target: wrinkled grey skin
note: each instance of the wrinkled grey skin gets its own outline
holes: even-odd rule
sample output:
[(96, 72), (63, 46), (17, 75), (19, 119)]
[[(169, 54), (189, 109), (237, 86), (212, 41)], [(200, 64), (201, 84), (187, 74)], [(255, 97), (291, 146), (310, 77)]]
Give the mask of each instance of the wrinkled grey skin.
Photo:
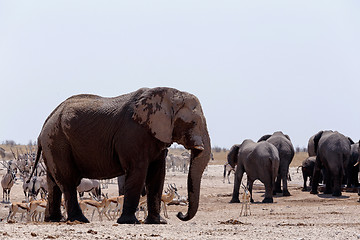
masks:
[(145, 223), (166, 223), (160, 216), (160, 204), (165, 175), (165, 160), (167, 148), (174, 142), (181, 144), (187, 149), (191, 150), (191, 161), (188, 176), (188, 196), (189, 202), (187, 214), (178, 213), (178, 218), (185, 221), (189, 220), (194, 217), (198, 209), (201, 177), (210, 157), (211, 146), (205, 118), (199, 101), (194, 95), (171, 88), (142, 88), (137, 91), (114, 98), (108, 98), (92, 95), (78, 95), (69, 98), (59, 105), (50, 115), (45, 122), (38, 138), (38, 151), (35, 165), (39, 160), (41, 151), (47, 168), (49, 191), (48, 203), (45, 214), (45, 221), (58, 221), (62, 218), (60, 208), (62, 192), (64, 195), (69, 221), (89, 222), (81, 211), (77, 200), (76, 187), (82, 178), (99, 179), (113, 178), (126, 173), (124, 202), (122, 216), (116, 221), (120, 223), (139, 223), (135, 216), (141, 192), (145, 184), (147, 193), (148, 213)]
[(275, 146), (268, 142), (264, 142), (256, 143), (248, 139), (243, 141), (243, 143), (239, 145), (235, 145), (231, 148), (227, 157), (228, 159), (228, 163), (234, 168), (237, 164), (233, 193), (232, 198), (230, 202), (233, 203), (240, 202), (239, 197), (239, 190), (243, 175), (245, 171), (248, 179), (247, 186), (251, 195), (251, 202), (253, 202), (252, 191), (253, 182), (258, 178), (265, 186), (265, 197), (262, 202), (265, 203), (273, 203), (273, 189), (279, 166), (280, 160), (278, 151)]
[(313, 179), (311, 194), (316, 194), (319, 192), (317, 191), (320, 173), (322, 166), (326, 169), (326, 176), (325, 180), (326, 182), (325, 194), (330, 194), (331, 192), (333, 196), (341, 196), (341, 183), (346, 171), (346, 167), (349, 162), (351, 147), (351, 142), (349, 138), (340, 133), (336, 131), (321, 131), (315, 135), (314, 139), (314, 143), (316, 154), (316, 161)]
[(347, 168), (347, 179), (346, 183), (348, 188), (357, 187), (359, 186), (358, 174), (359, 170), (359, 166), (358, 164), (356, 165), (359, 159), (359, 143), (355, 143), (351, 145), (351, 150), (349, 162)]
[[(284, 134), (280, 131), (276, 131), (271, 135), (265, 135), (258, 140), (258, 142), (262, 141), (266, 141), (272, 144), (277, 148), (279, 153), (280, 161), (279, 171), (277, 176), (275, 185), (274, 194), (283, 192), (283, 196), (289, 196), (291, 195), (288, 190), (287, 183), (289, 170), (289, 166), (294, 156), (295, 152), (289, 136)], [(281, 190), (281, 180), (283, 184), (283, 190)]]
[[(351, 187), (355, 184), (356, 184), (358, 178), (355, 174), (356, 168), (358, 171), (358, 167), (356, 166), (351, 165), (352, 162), (357, 160), (353, 160), (354, 156), (355, 157), (356, 153), (355, 154), (351, 154), (349, 164), (348, 164), (346, 173), (350, 174), (348, 175), (350, 176), (345, 175), (343, 178), (342, 183), (345, 184), (345, 183), (349, 186), (347, 187)], [(308, 152), (309, 156), (316, 156), (314, 139), (316, 135), (316, 134), (311, 137), (310, 138), (308, 142)], [(323, 168), (321, 172), (320, 180), (321, 182), (323, 178), (325, 182), (326, 180), (326, 175), (327, 177), (326, 170)], [(352, 144), (354, 144), (353, 140), (349, 137), (347, 137), (351, 143)]]
[(308, 146), (307, 148), (309, 157), (317, 156), (316, 155), (316, 154), (314, 146), (314, 139), (315, 135), (314, 135), (311, 137), (310, 138), (308, 142)]
[[(316, 134), (314, 135), (309, 138), (308, 145), (308, 153), (309, 157), (314, 156), (316, 156), (316, 153), (314, 143), (314, 139), (316, 135)], [(353, 140), (349, 137), (348, 138), (352, 145), (353, 144), (354, 144)]]

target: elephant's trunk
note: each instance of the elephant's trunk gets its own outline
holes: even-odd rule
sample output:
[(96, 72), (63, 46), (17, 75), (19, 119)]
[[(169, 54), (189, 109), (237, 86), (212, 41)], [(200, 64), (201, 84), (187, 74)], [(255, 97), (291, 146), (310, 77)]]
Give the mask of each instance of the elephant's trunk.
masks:
[(191, 149), (191, 156), (190, 167), (189, 169), (187, 186), (188, 190), (188, 212), (184, 215), (183, 213), (179, 212), (177, 215), (178, 218), (184, 221), (188, 221), (194, 217), (198, 209), (199, 204), (200, 188), (201, 178), (204, 171), (210, 159), (211, 148), (210, 144), (210, 140), (208, 135), (206, 131), (206, 135), (202, 137), (203, 142), (203, 146), (196, 146)]

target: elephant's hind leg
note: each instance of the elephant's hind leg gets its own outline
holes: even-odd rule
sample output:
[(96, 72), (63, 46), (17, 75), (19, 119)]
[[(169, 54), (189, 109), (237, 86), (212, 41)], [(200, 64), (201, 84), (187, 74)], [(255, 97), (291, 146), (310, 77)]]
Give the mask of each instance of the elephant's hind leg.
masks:
[(62, 218), (60, 206), (61, 206), (61, 199), (62, 193), (60, 189), (57, 185), (49, 172), (47, 173), (48, 193), (48, 202), (49, 202), (46, 207), (45, 213), (45, 217), (44, 221), (49, 222), (57, 222), (61, 221)]
[(77, 221), (85, 223), (89, 223), (89, 221), (83, 214), (79, 206), (77, 199), (77, 195), (76, 186), (71, 186), (67, 185), (65, 189), (64, 187), (64, 195), (66, 203), (67, 208), (68, 218), (67, 220), (73, 222), (73, 221)]

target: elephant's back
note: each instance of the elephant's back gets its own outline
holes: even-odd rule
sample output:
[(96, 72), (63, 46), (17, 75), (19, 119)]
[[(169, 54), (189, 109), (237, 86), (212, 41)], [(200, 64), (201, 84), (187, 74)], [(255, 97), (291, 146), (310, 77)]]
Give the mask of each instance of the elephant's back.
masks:
[(279, 153), (280, 160), (288, 162), (290, 164), (294, 156), (295, 152), (294, 148), (290, 140), (284, 137), (280, 136), (271, 136), (267, 141), (272, 144), (276, 147)]
[(326, 152), (330, 154), (341, 154), (350, 155), (351, 149), (351, 145), (347, 137), (346, 137), (340, 133), (336, 132), (333, 132), (321, 137), (319, 141), (319, 151), (324, 152)]
[(279, 160), (279, 154), (277, 149), (274, 145), (269, 142), (265, 141), (261, 142), (259, 142), (256, 146), (253, 152), (254, 157), (256, 158), (265, 159), (270, 159)]

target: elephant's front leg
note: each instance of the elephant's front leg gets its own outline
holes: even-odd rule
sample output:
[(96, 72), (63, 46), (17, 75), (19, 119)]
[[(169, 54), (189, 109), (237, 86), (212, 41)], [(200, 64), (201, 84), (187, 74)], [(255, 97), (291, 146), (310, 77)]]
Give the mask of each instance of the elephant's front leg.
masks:
[(244, 171), (243, 170), (242, 166), (238, 165), (238, 166), (235, 173), (235, 178), (233, 191), (232, 198), (230, 202), (231, 203), (238, 203), (240, 202), (239, 197), (239, 190), (240, 186)]
[(148, 208), (148, 215), (146, 219), (145, 223), (150, 224), (167, 224), (166, 220), (160, 216), (160, 210), (161, 198), (163, 189), (165, 174), (165, 163), (166, 151), (164, 151), (156, 162), (154, 162), (149, 165), (146, 181), (146, 185), (148, 194), (147, 198)]
[(58, 185), (57, 185), (49, 172), (47, 172), (48, 193), (48, 201), (45, 212), (45, 216), (44, 221), (47, 222), (58, 222), (62, 219), (61, 210), (61, 199), (62, 193)]
[(117, 223), (122, 224), (138, 224), (140, 223), (136, 217), (135, 213), (138, 207), (141, 192), (142, 192), (144, 185), (146, 174), (147, 168), (143, 167), (141, 168), (137, 168), (127, 172), (125, 180), (125, 191), (124, 198), (123, 209), (122, 213), (120, 217), (117, 221)]

